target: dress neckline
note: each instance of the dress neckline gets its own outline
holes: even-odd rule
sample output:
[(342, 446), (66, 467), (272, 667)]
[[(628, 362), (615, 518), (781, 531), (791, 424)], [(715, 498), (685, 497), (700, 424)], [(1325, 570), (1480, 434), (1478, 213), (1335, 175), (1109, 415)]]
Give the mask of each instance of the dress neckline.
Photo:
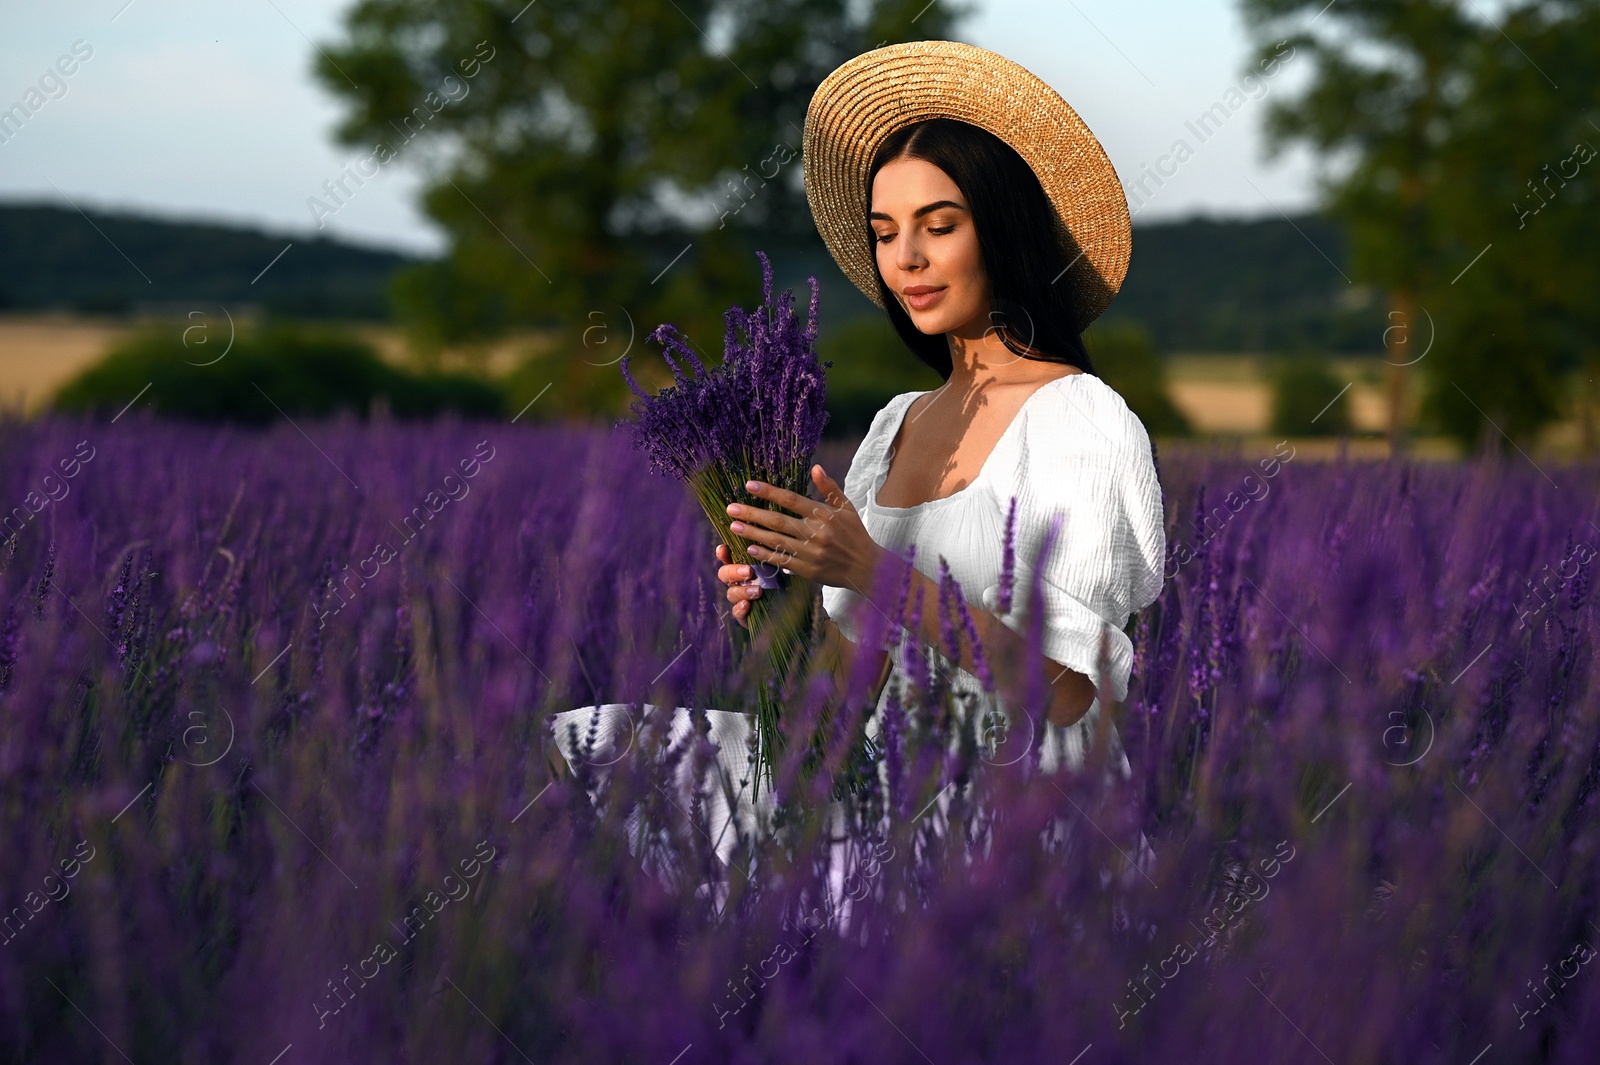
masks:
[[(878, 493), (886, 481), (892, 458), (882, 463), (867, 495), (867, 500), (872, 510), (888, 515), (907, 515), (957, 499), (984, 480), (996, 454), (1000, 452), (1015, 429), (1019, 426), (1028, 407), (1042, 392), (1061, 381), (1086, 376), (1086, 372), (1081, 371), (1050, 380), (1034, 389), (1019, 407), (971, 481), (948, 495), (928, 500), (910, 507), (894, 507), (881, 504), (877, 501)], [(917, 398), (934, 390), (903, 394), (909, 397), (901, 406), (886, 434), (882, 446), (886, 450), (893, 446), (910, 406)]]

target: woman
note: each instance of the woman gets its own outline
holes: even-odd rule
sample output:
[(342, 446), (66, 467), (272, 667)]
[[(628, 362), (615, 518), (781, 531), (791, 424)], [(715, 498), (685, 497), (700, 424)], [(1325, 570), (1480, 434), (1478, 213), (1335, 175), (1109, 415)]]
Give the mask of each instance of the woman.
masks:
[[(967, 601), (999, 698), (984, 693), (973, 648), (964, 645), (959, 663), (944, 658), (937, 610), (923, 610), (914, 653), (986, 708), (971, 724), (1022, 706), (1029, 592), (1037, 562), (1048, 688), (1044, 735), (1011, 742), (1046, 771), (1081, 765), (1100, 724), (1100, 692), (1125, 699), (1133, 653), (1124, 625), (1160, 593), (1165, 546), (1160, 492), (1148, 435), (1120, 397), (1095, 375), (1080, 333), (1107, 306), (1126, 272), (1130, 229), (1126, 201), (1103, 149), (1063, 100), (1025, 70), (990, 52), (951, 42), (921, 42), (876, 50), (845, 63), (818, 87), (805, 122), (805, 179), (818, 228), (845, 274), (886, 311), (905, 345), (946, 380), (941, 389), (897, 395), (876, 416), (841, 485), (814, 466), (821, 501), (762, 485), (753, 490), (767, 507), (728, 507), (753, 556), (824, 585), (825, 629), (838, 678), (848, 675), (859, 653), (876, 657), (873, 733), (888, 692), (914, 673), (899, 625), (889, 625), (886, 647), (860, 647), (862, 610), (893, 608), (866, 597), (880, 570), (913, 554), (912, 595), (937, 605), (941, 558)], [(759, 584), (719, 546), (716, 553), (734, 617), (744, 624)], [(736, 778), (749, 719), (724, 712), (711, 722), (726, 768)], [(1015, 499), (1015, 595), (1005, 604), (1000, 588), (1007, 523)], [(1111, 768), (1131, 772), (1114, 730), (1107, 727)], [(1052, 521), (1060, 522), (1052, 552), (1041, 554)], [(1102, 640), (1111, 670), (1100, 674)]]

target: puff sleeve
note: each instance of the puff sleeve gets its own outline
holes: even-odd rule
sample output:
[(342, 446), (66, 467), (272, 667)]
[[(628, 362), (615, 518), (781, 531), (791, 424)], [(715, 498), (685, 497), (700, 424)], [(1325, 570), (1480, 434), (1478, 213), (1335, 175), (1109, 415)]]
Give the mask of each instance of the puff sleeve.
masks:
[[(1031, 582), (1049, 527), (1058, 514), (1062, 520), (1050, 554), (1041, 567), (1043, 655), (1089, 677), (1100, 691), (1119, 701), (1126, 698), (1133, 657), (1132, 641), (1123, 630), (1131, 614), (1156, 600), (1164, 581), (1165, 537), (1161, 493), (1146, 429), (1117, 393), (1092, 374), (1064, 380), (1052, 402), (1027, 411), (1011, 475), (995, 485), (1003, 515), (1013, 492), (1018, 499), (1012, 603), (1009, 612), (999, 611), (999, 583), (983, 589), (980, 603), (1020, 635), (1028, 634)], [(1099, 655), (1102, 632), (1109, 636), (1109, 677), (1099, 676)]]

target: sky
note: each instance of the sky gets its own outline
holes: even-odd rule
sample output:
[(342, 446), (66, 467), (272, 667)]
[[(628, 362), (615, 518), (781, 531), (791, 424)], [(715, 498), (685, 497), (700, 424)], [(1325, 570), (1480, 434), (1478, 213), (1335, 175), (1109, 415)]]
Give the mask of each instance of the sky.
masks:
[[(0, 202), (47, 202), (84, 208), (126, 209), (163, 217), (245, 224), (290, 235), (316, 232), (308, 200), (362, 152), (334, 143), (341, 107), (311, 77), (315, 43), (335, 41), (350, 0), (76, 0), (67, 4), (0, 0), (0, 112), (44, 82), (43, 105), (0, 145)], [(978, 0), (958, 36), (1018, 61), (1056, 89), (1098, 136), (1127, 188), (1136, 223), (1204, 214), (1255, 217), (1307, 209), (1314, 202), (1314, 163), (1297, 149), (1268, 163), (1260, 129), (1268, 100), (1294, 91), (1308, 72), (1289, 57), (1267, 78), (1251, 76), (1248, 38), (1234, 0)], [(322, 233), (366, 244), (433, 253), (443, 245), (442, 234), (417, 209), (420, 175), (401, 164), (385, 167), (327, 221)], [(1218, 102), (1226, 119), (1200, 128), (1193, 124)]]

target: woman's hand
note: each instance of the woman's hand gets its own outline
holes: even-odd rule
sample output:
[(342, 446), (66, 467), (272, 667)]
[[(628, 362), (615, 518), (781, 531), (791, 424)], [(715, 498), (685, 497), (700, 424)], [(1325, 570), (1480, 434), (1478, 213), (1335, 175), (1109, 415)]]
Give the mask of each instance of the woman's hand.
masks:
[(749, 622), (750, 601), (761, 595), (761, 588), (749, 565), (732, 564), (731, 553), (725, 544), (717, 544), (715, 551), (717, 559), (724, 564), (718, 570), (718, 579), (729, 585), (725, 594), (732, 605), (732, 613), (736, 621), (748, 628)]
[(839, 485), (816, 464), (810, 471), (826, 502), (758, 482), (749, 482), (747, 488), (758, 498), (793, 512), (793, 516), (774, 509), (730, 504), (727, 511), (735, 520), (731, 531), (750, 542), (747, 549), (753, 559), (785, 568), (814, 583), (851, 589), (865, 596), (886, 551), (872, 540), (856, 510)]

